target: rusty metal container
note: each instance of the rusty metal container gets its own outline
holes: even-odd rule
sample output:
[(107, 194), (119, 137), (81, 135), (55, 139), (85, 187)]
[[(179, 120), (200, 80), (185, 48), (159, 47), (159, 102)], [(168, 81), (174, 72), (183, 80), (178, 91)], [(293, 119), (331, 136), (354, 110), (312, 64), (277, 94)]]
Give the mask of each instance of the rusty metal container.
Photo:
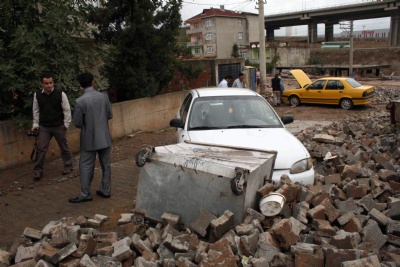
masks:
[(137, 191), (136, 211), (142, 213), (145, 217), (155, 221), (161, 221), (161, 217), (165, 212), (179, 215), (183, 224), (188, 225), (196, 220), (199, 215), (201, 209), (206, 209), (217, 217), (229, 210), (234, 213), (235, 224), (241, 223), (245, 216), (247, 208), (258, 209), (258, 200), (256, 191), (264, 185), (264, 181), (271, 179), (276, 155), (275, 151), (256, 151), (244, 148), (221, 147), (212, 145), (200, 144), (179, 143), (177, 144), (152, 148), (147, 148), (138, 153), (141, 167)]

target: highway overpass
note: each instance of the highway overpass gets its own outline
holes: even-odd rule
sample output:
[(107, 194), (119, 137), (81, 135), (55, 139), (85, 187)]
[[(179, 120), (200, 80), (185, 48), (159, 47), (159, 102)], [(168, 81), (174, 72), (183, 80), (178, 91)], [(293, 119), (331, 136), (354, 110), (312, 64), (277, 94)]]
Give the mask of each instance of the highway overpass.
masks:
[(333, 29), (334, 25), (342, 21), (370, 19), (386, 17), (390, 17), (389, 45), (394, 46), (400, 45), (400, 0), (378, 0), (371, 2), (366, 2), (358, 4), (347, 4), (326, 8), (314, 9), (287, 13), (277, 14), (265, 16), (265, 28), (267, 32), (267, 41), (272, 41), (274, 38), (274, 30), (284, 27), (306, 25), (308, 26), (308, 42), (310, 43), (317, 42), (317, 24), (325, 23), (325, 41), (333, 41)]

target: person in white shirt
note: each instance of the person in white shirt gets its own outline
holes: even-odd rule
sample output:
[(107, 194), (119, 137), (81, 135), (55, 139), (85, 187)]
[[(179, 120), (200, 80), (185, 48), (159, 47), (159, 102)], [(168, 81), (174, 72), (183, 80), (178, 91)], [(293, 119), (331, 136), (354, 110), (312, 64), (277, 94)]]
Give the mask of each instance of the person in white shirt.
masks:
[(233, 79), (234, 78), (230, 75), (228, 75), (219, 83), (218, 87), (224, 88), (228, 88), (229, 87), (229, 83), (231, 83)]
[(33, 111), (33, 123), (31, 131), (38, 133), (37, 140), (37, 144), (36, 159), (34, 169), (34, 179), (37, 180), (41, 179), (44, 171), (44, 167), (45, 157), (48, 150), (51, 139), (54, 137), (60, 149), (61, 155), (64, 165), (63, 175), (68, 174), (72, 172), (72, 168), (73, 161), (66, 137), (66, 133), (71, 121), (71, 111), (68, 99), (65, 93), (58, 89), (54, 88), (53, 74), (45, 73), (41, 75), (42, 89), (34, 94), (32, 109)]
[(234, 81), (232, 87), (241, 88), (246, 88), (245, 81), (245, 77), (244, 73), (240, 73), (238, 78)]

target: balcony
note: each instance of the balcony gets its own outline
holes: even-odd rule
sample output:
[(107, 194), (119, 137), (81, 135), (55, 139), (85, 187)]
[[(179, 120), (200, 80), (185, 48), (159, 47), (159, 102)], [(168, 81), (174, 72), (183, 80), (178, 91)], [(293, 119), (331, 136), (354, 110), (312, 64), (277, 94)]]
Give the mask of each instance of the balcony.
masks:
[(186, 30), (186, 35), (196, 34), (198, 33), (202, 33), (203, 28), (202, 30), (202, 28), (193, 28), (195, 29), (190, 29)]
[(201, 46), (203, 45), (203, 41), (201, 39), (200, 41), (190, 42), (187, 43), (187, 47)]

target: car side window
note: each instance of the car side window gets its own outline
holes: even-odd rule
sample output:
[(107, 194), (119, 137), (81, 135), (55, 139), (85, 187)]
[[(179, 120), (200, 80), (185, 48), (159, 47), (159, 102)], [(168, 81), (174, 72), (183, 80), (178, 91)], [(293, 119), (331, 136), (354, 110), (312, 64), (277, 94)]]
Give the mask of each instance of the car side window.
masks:
[(192, 99), (192, 94), (188, 94), (183, 101), (181, 106), (180, 109), (180, 117), (184, 123), (186, 120), (188, 112)]
[(337, 81), (333, 80), (331, 80), (327, 82), (326, 89), (329, 90), (335, 90), (339, 89), (338, 86), (338, 85)]
[(342, 90), (344, 89), (344, 85), (340, 82), (342, 81), (334, 80), (329, 80), (326, 86), (327, 91), (328, 90)]
[(326, 82), (325, 80), (318, 80), (320, 81), (316, 81), (309, 86), (308, 89), (317, 90), (319, 90), (323, 89), (324, 86)]

